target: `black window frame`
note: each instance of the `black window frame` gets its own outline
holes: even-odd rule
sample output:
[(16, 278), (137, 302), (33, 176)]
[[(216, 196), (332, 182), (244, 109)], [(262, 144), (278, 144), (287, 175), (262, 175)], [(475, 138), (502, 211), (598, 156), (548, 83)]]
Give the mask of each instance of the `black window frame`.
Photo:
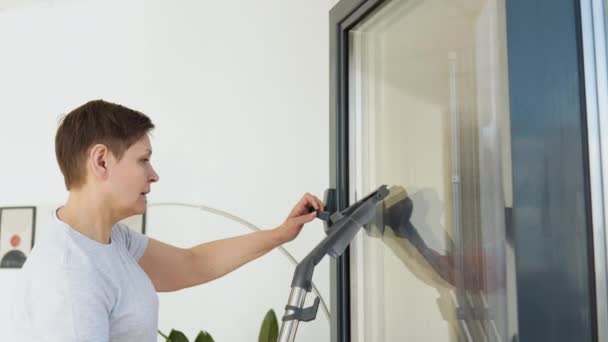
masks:
[[(330, 10), (330, 135), (336, 139), (330, 139), (330, 187), (336, 190), (336, 207), (338, 211), (344, 209), (349, 205), (348, 150), (348, 70), (349, 30), (386, 0), (342, 0)], [(331, 342), (351, 342), (350, 287), (350, 248), (347, 248), (343, 255), (331, 260), (330, 264), (331, 330)]]

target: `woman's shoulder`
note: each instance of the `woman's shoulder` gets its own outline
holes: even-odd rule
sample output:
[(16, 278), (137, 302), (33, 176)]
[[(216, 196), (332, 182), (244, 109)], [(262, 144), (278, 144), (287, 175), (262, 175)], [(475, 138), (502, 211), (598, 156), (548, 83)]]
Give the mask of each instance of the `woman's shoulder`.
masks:
[(112, 234), (112, 238), (115, 239), (116, 243), (126, 248), (133, 257), (137, 260), (142, 256), (145, 249), (149, 238), (145, 235), (132, 229), (127, 225), (123, 223), (118, 223), (113, 226)]
[(51, 273), (66, 273), (71, 270), (77, 270), (81, 273), (91, 272), (93, 274), (96, 270), (95, 264), (99, 259), (94, 251), (89, 250), (65, 225), (52, 220), (41, 228), (45, 231), (35, 243), (24, 265), (24, 270), (33, 269), (32, 273), (40, 273), (44, 274)]
[(60, 266), (65, 262), (66, 254), (66, 234), (65, 229), (51, 221), (40, 227), (38, 236), (33, 245), (31, 251), (24, 264), (24, 268), (37, 266), (41, 268), (47, 267)]
[(66, 286), (73, 288), (83, 284), (96, 285), (98, 286), (108, 282), (107, 277), (98, 263), (104, 261), (96, 259), (95, 256), (85, 252), (72, 244), (63, 242), (59, 239), (57, 244), (53, 244), (46, 241), (35, 247), (30, 255), (27, 259), (21, 271), (21, 278), (28, 283), (43, 283), (50, 288), (56, 289), (57, 286)]

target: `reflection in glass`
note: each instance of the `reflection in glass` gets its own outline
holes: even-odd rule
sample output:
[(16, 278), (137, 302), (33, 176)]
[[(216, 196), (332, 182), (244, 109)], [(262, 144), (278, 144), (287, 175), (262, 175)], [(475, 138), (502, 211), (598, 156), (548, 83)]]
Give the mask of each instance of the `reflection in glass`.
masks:
[[(429, 205), (424, 198), (424, 194), (418, 194), (412, 198), (408, 196), (404, 188), (400, 186), (393, 186), (391, 190), (390, 197), (384, 203), (383, 214), (379, 216), (376, 225), (381, 227), (390, 228), (394, 235), (388, 239), (384, 236), (386, 244), (397, 254), (409, 250), (416, 253), (427, 268), (447, 286), (455, 291), (458, 306), (455, 313), (458, 326), (457, 332), (461, 335), (461, 340), (483, 341), (488, 340), (503, 340), (498, 322), (494, 319), (496, 310), (489, 307), (487, 293), (502, 291), (501, 285), (504, 281), (504, 270), (499, 266), (505, 262), (504, 249), (498, 244), (465, 248), (458, 242), (454, 242), (448, 235), (445, 239), (448, 246), (446, 252), (442, 253), (429, 246), (411, 219), (415, 202), (421, 206), (417, 209), (424, 212), (429, 209)], [(499, 265), (498, 269), (486, 268), (486, 265)], [(437, 195), (430, 193), (430, 199)], [(423, 223), (421, 229), (428, 229)]]
[(349, 116), (351, 202), (381, 184), (392, 184), (391, 192), (377, 218), (355, 241), (351, 250), (351, 270), (352, 336), (354, 341), (509, 341), (517, 339), (516, 296), (512, 245), (509, 230), (511, 199), (511, 173), (504, 0), (463, 1), (459, 0), (389, 1), (350, 33)]

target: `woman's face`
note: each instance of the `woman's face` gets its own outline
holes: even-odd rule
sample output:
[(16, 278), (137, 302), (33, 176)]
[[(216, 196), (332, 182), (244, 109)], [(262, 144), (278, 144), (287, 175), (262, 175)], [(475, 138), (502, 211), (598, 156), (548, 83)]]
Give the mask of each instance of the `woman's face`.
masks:
[(108, 179), (111, 196), (112, 206), (117, 212), (117, 215), (124, 218), (137, 214), (141, 214), (145, 211), (147, 202), (146, 195), (151, 191), (151, 184), (158, 181), (159, 177), (152, 167), (150, 160), (152, 152), (151, 143), (147, 134), (127, 149), (120, 161), (113, 159), (113, 166), (110, 170)]

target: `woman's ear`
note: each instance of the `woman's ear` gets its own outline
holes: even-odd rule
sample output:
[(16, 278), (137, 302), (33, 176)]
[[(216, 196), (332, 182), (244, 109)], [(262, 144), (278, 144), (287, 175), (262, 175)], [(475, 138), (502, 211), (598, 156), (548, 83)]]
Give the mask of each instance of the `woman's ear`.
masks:
[(96, 144), (90, 149), (89, 156), (89, 163), (92, 173), (95, 178), (105, 180), (108, 175), (108, 161), (109, 151), (106, 145), (100, 144)]

